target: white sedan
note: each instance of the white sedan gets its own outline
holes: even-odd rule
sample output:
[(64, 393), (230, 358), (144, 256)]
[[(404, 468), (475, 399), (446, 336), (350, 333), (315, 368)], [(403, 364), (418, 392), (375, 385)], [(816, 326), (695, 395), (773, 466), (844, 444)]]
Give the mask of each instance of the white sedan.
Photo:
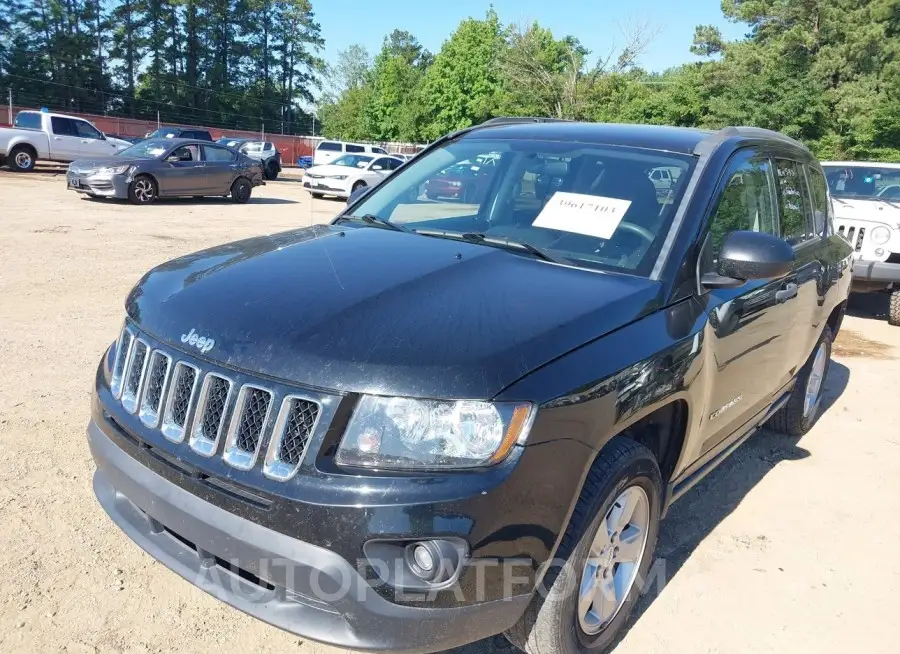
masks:
[(353, 191), (363, 186), (374, 186), (405, 162), (395, 157), (380, 155), (347, 154), (336, 159), (328, 164), (310, 167), (304, 174), (303, 186), (315, 199), (327, 195), (347, 199)]

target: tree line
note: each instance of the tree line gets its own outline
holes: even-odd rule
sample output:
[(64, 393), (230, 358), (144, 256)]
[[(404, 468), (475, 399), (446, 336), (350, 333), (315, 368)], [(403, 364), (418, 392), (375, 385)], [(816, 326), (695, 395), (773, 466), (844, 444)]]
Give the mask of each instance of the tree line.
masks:
[(424, 142), (497, 115), (538, 115), (594, 121), (645, 123), (718, 128), (728, 125), (751, 125), (778, 130), (807, 143), (820, 157), (900, 161), (900, 0), (721, 0), (725, 18), (748, 26), (745, 38), (728, 42), (714, 25), (697, 26), (692, 43), (684, 44), (699, 60), (658, 73), (640, 68), (640, 57), (657, 32), (648, 22), (625, 26), (619, 45), (601, 53), (590, 53), (575, 36), (559, 37), (539, 24), (504, 24), (492, 9), (481, 19), (464, 19), (436, 54), (428, 53), (409, 32), (393, 31), (373, 59), (362, 46), (349, 47), (326, 72), (318, 115), (326, 135), (335, 138)]
[(155, 119), (158, 113), (163, 121), (258, 130), (310, 133), (311, 116), (300, 108), (313, 100), (324, 64), (319, 55), (324, 43), (309, 0), (4, 0), (0, 15), (0, 88), (11, 88), (17, 104), (48, 107), (53, 109)]

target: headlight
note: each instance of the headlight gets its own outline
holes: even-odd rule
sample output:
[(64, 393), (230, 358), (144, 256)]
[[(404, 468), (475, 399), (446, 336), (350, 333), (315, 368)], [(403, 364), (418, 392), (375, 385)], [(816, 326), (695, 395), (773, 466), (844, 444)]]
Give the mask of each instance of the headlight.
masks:
[(103, 167), (98, 169), (97, 172), (98, 175), (111, 175), (122, 174), (128, 171), (131, 166), (127, 165), (111, 167)]
[(346, 175), (335, 175), (330, 177), (330, 178), (336, 180), (346, 180), (348, 176)]
[(337, 453), (337, 465), (403, 469), (466, 468), (494, 465), (506, 458), (514, 445), (527, 435), (534, 412), (531, 404), (506, 404), (466, 400), (453, 402), (364, 396), (357, 405)]
[(889, 229), (884, 226), (879, 226), (872, 229), (871, 236), (872, 242), (876, 245), (885, 245), (890, 239), (891, 234)]

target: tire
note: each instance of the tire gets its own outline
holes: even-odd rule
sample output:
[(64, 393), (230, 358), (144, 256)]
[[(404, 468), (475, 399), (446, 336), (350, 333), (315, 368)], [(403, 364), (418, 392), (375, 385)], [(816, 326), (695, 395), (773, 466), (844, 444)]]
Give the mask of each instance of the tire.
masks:
[[(623, 436), (616, 436), (600, 452), (589, 473), (556, 557), (562, 564), (551, 567), (522, 617), (505, 635), (512, 644), (530, 654), (597, 654), (608, 650), (617, 641), (640, 594), (652, 562), (657, 540), (663, 493), (663, 482), (656, 459), (646, 447)], [(619, 506), (615, 502), (624, 495), (643, 492), (646, 519), (645, 540), (636, 561), (636, 578), (621, 603), (605, 624), (596, 625), (597, 631), (585, 628), (584, 621), (578, 614), (579, 592), (589, 564), (589, 551), (603, 520), (607, 520)]]
[(279, 172), (277, 166), (273, 163), (271, 163), (266, 166), (264, 175), (267, 180), (273, 181), (277, 179)]
[(888, 323), (893, 326), (900, 326), (900, 290), (895, 290), (890, 295), (888, 319)]
[(243, 204), (248, 202), (251, 196), (252, 191), (252, 187), (249, 181), (245, 178), (238, 178), (232, 185), (230, 193), (231, 198), (234, 203)]
[(128, 199), (132, 204), (141, 205), (151, 204), (156, 200), (158, 193), (158, 188), (154, 179), (147, 175), (139, 175), (130, 183), (128, 191)]
[(363, 181), (358, 181), (352, 186), (351, 193), (359, 189), (367, 186), (367, 184)]
[(324, 196), (324, 194), (320, 193), (311, 193), (312, 198), (317, 199), (322, 199)]
[(9, 153), (7, 161), (9, 169), (14, 172), (30, 172), (34, 169), (36, 161), (36, 156), (33, 150), (29, 147), (20, 145), (13, 148)]
[[(769, 428), (789, 436), (801, 436), (807, 433), (816, 422), (828, 371), (830, 367), (832, 346), (832, 335), (830, 327), (826, 326), (808, 359), (799, 373), (787, 404), (770, 419)], [(818, 375), (817, 389), (815, 397), (807, 406), (807, 392), (810, 388), (810, 381), (813, 374)], [(816, 361), (821, 352), (824, 357), (823, 367), (819, 369)]]

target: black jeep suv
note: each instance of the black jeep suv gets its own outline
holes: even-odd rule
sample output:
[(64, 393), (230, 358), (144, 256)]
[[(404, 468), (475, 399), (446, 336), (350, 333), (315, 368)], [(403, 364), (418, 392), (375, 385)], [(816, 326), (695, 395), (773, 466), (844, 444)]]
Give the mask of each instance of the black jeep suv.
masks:
[[(840, 326), (850, 284), (851, 248), (832, 228), (830, 196), (820, 166), (804, 146), (778, 133), (745, 127), (711, 132), (677, 128), (572, 123), (535, 119), (500, 119), (444, 137), (380, 184), (357, 193), (333, 223), (236, 242), (173, 260), (145, 274), (127, 300), (124, 328), (99, 365), (88, 437), (97, 468), (93, 484), (99, 502), (117, 524), (148, 553), (199, 587), (251, 615), (305, 637), (353, 649), (432, 652), (504, 632), (516, 646), (541, 654), (601, 651), (616, 640), (647, 577), (665, 510), (763, 424), (796, 436), (810, 430), (819, 412), (834, 337)], [(485, 161), (485, 188), (477, 201), (428, 199), (427, 182), (456, 164)], [(673, 183), (661, 193), (649, 176), (664, 167)]]

